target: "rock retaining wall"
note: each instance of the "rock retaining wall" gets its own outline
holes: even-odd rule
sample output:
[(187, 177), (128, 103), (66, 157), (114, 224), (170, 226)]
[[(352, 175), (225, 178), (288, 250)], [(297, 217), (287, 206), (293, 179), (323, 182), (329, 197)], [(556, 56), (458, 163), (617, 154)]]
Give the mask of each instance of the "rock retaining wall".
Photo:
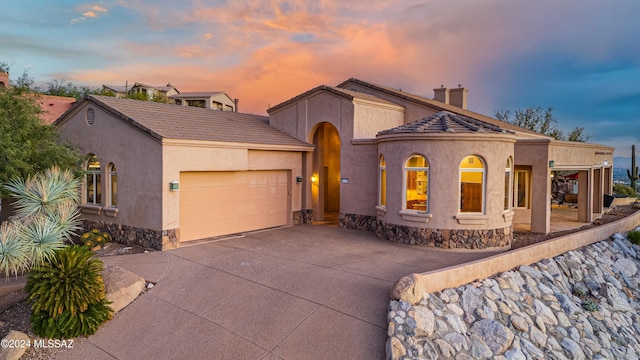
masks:
[(510, 245), (513, 238), (511, 227), (495, 229), (470, 230), (466, 229), (447, 229), (419, 228), (393, 224), (388, 224), (378, 220), (376, 231), (377, 236), (393, 242), (407, 244), (452, 249), (456, 248), (463, 249), (485, 249), (495, 247), (505, 247)]
[[(135, 245), (143, 247), (164, 250), (168, 249), (167, 245), (174, 244), (174, 248), (178, 243), (178, 238), (176, 230), (157, 230), (135, 227), (133, 226), (83, 219), (82, 226), (85, 232), (95, 228), (109, 233), (114, 241), (128, 245)], [(162, 244), (166, 242), (168, 244)]]
[(295, 211), (293, 213), (293, 224), (296, 225), (307, 224), (311, 224), (313, 219), (313, 210), (311, 209), (303, 209), (305, 210)]
[(638, 272), (640, 265), (640, 247), (633, 245), (621, 234), (614, 234), (610, 239), (598, 242), (553, 258), (547, 259), (462, 286), (424, 294), (421, 301), (415, 305), (402, 301), (392, 300), (390, 304), (387, 349), (388, 359), (560, 359), (638, 359), (640, 352), (640, 276)]

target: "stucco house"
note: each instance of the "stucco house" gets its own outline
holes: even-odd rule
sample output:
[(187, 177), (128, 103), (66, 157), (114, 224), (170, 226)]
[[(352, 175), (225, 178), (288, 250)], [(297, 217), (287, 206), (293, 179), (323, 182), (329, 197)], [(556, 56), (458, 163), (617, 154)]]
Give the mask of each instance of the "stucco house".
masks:
[(150, 85), (139, 82), (135, 82), (132, 86), (110, 85), (102, 85), (103, 91), (110, 91), (117, 97), (124, 97), (128, 94), (133, 94), (138, 93), (143, 94), (150, 100), (160, 97), (163, 98), (167, 98), (173, 95), (180, 94), (179, 90), (169, 83), (166, 85)]
[(389, 241), (447, 248), (485, 248), (510, 246), (514, 225), (526, 225), (532, 232), (550, 232), (551, 175), (558, 170), (575, 170), (578, 184), (576, 220), (590, 222), (604, 213), (603, 196), (612, 192), (613, 148), (594, 144), (557, 141), (549, 137), (467, 110), (467, 88), (435, 89), (434, 100), (357, 79), (349, 79), (336, 86), (319, 86), (268, 109), (269, 117), (96, 96), (90, 96), (77, 104), (57, 121), (64, 139), (83, 149), (87, 157), (82, 210), (89, 226), (105, 228), (118, 240), (167, 249), (192, 240), (298, 223), (338, 216), (341, 227), (373, 231)]
[(174, 103), (178, 105), (198, 107), (216, 110), (237, 112), (238, 99), (233, 99), (224, 92), (218, 92), (183, 92), (179, 94), (175, 94), (168, 97), (172, 103)]

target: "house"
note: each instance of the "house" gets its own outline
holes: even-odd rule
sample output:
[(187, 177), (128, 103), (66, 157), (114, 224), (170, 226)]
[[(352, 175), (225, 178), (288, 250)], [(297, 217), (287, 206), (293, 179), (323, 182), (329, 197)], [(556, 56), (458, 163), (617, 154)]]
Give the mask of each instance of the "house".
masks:
[(302, 155), (313, 150), (312, 146), (269, 126), (267, 117), (263, 116), (197, 108), (103, 96), (88, 96), (56, 121), (62, 138), (80, 148), (87, 156), (84, 165), (85, 175), (81, 208), (86, 227), (107, 230), (116, 241), (161, 249), (177, 247), (180, 242), (221, 235), (292, 224), (303, 221), (305, 217), (298, 179), (302, 173)]
[(105, 92), (113, 92), (116, 97), (124, 97), (128, 94), (144, 94), (148, 100), (161, 99), (166, 99), (170, 96), (175, 95), (180, 93), (177, 88), (168, 83), (164, 86), (150, 85), (138, 82), (136, 82), (130, 87), (127, 85), (123, 86), (115, 85), (102, 85)]
[[(41, 94), (38, 96), (38, 100), (41, 110), (40, 117), (44, 123), (48, 125), (52, 123), (72, 106), (76, 101), (76, 99), (72, 97), (68, 97), (48, 95)], [(9, 77), (9, 73), (0, 72), (0, 87), (4, 88), (10, 86)]]
[(551, 175), (556, 171), (574, 171), (577, 175), (577, 221), (591, 222), (604, 213), (603, 196), (612, 192), (612, 148), (601, 145), (561, 141), (467, 110), (467, 88), (435, 89), (434, 100), (353, 78), (335, 86), (321, 85), (268, 109), (269, 117), (90, 95), (57, 120), (63, 138), (82, 149), (87, 156), (82, 210), (88, 226), (106, 229), (119, 241), (167, 249), (188, 241), (272, 227), (302, 223), (337, 215), (341, 227), (373, 231), (386, 240), (436, 247), (481, 249), (510, 246), (514, 225), (526, 225), (532, 232), (550, 232)]
[(237, 112), (238, 99), (232, 99), (230, 96), (223, 92), (185, 92), (177, 94), (171, 95), (168, 97), (174, 104), (185, 106), (191, 106), (217, 110)]

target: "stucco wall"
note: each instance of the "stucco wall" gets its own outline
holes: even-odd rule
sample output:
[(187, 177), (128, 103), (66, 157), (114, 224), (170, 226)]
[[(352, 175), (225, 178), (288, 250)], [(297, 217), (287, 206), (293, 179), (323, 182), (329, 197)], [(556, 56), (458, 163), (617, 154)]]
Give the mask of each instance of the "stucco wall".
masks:
[[(112, 116), (99, 108), (89, 103), (76, 109), (69, 119), (60, 126), (60, 132), (63, 141), (68, 141), (81, 149), (82, 153), (96, 155), (101, 162), (103, 198), (102, 204), (106, 204), (106, 196), (108, 166), (111, 162), (116, 165), (118, 178), (117, 217), (107, 216), (103, 210), (100, 214), (82, 214), (89, 220), (133, 225), (143, 228), (160, 230), (162, 226), (162, 155), (160, 143), (154, 139), (121, 120)], [(89, 126), (85, 120), (87, 108), (95, 109), (95, 123)]]
[(357, 139), (368, 138), (374, 138), (379, 131), (396, 127), (404, 124), (404, 108), (397, 106), (393, 106), (385, 104), (376, 104), (365, 102), (359, 102), (355, 101), (354, 114), (354, 133), (353, 137)]
[(191, 141), (165, 140), (162, 153), (164, 170), (162, 180), (163, 206), (163, 217), (162, 229), (164, 230), (180, 228), (180, 191), (173, 192), (169, 190), (169, 182), (180, 180), (180, 172), (191, 171), (237, 171), (260, 170), (290, 170), (292, 191), (291, 197), (292, 201), (291, 207), (292, 211), (301, 211), (302, 185), (296, 185), (296, 176), (302, 176), (302, 152), (293, 151), (261, 150), (249, 150), (241, 145), (234, 146), (229, 143), (222, 145), (214, 145)]
[[(387, 163), (387, 202), (386, 213), (378, 218), (386, 223), (425, 228), (452, 229), (491, 229), (504, 228), (511, 225), (511, 218), (504, 215), (504, 176), (507, 159), (513, 156), (515, 138), (509, 135), (493, 135), (473, 134), (467, 135), (453, 134), (439, 134), (422, 136), (387, 136), (379, 138), (379, 154), (384, 155)], [(467, 155), (477, 155), (485, 161), (486, 186), (484, 215), (479, 216), (484, 220), (482, 224), (461, 223), (456, 217), (466, 216), (460, 213), (460, 163)], [(432, 217), (414, 221), (404, 219), (400, 213), (403, 209), (404, 189), (404, 163), (413, 153), (425, 156), (429, 162), (428, 212)]]

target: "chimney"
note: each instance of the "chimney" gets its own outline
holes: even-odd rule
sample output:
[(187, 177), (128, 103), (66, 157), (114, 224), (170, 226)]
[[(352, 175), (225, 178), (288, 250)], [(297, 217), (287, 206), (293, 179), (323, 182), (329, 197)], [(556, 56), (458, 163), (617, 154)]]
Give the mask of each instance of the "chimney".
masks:
[(434, 100), (447, 104), (449, 104), (450, 98), (450, 96), (449, 89), (445, 88), (444, 85), (441, 85), (441, 88), (434, 89)]
[(450, 105), (452, 105), (463, 109), (467, 109), (467, 99), (468, 89), (467, 89), (463, 87), (459, 83), (458, 88), (454, 89), (451, 89), (449, 93), (450, 95)]
[(240, 99), (236, 98), (232, 101), (234, 101), (234, 111), (237, 112), (238, 112), (238, 106), (239, 100)]
[(0, 72), (0, 88), (7, 88), (9, 85), (9, 73)]

